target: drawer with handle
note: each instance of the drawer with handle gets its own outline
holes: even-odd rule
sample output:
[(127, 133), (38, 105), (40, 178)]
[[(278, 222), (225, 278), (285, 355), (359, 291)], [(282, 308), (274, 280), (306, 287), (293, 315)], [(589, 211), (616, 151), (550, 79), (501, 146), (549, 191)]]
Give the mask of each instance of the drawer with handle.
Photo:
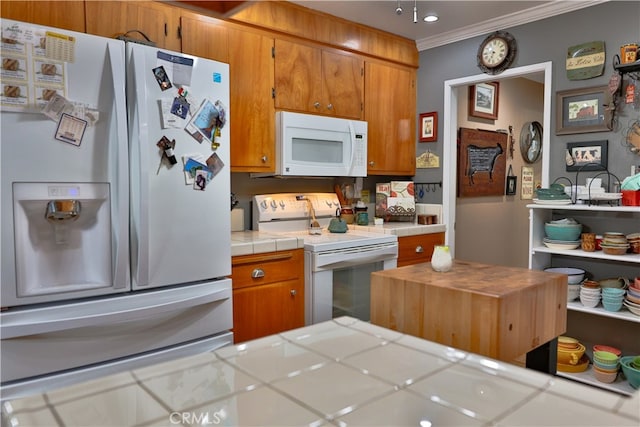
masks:
[(304, 278), (304, 253), (303, 249), (290, 250), (257, 254), (236, 256), (232, 257), (232, 275), (233, 289), (237, 289), (245, 287), (269, 284), (289, 280)]

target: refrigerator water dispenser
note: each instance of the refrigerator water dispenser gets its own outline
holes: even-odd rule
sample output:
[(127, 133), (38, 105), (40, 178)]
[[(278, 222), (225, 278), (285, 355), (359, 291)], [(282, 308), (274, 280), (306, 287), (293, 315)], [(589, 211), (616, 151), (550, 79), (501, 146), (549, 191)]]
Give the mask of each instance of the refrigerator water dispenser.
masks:
[(109, 183), (13, 183), (17, 296), (22, 297), (101, 288), (112, 286), (112, 248)]

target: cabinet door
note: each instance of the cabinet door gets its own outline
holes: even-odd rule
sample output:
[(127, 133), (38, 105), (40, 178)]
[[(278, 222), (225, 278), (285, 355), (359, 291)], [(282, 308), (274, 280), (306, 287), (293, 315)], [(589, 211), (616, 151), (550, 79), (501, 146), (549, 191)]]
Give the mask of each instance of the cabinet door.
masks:
[(415, 143), (416, 131), (415, 127), (416, 101), (415, 70), (378, 63), (366, 62), (365, 67), (365, 119), (368, 123), (368, 175), (400, 175), (413, 176), (415, 172)]
[(129, 32), (132, 38), (145, 39), (137, 31), (142, 32), (159, 47), (180, 52), (181, 47), (178, 35), (179, 9), (164, 5), (159, 2), (147, 1), (86, 1), (86, 32), (92, 34), (108, 37), (112, 37)]
[(233, 291), (234, 317), (234, 342), (238, 343), (249, 340), (304, 326), (304, 283), (300, 280), (292, 280), (290, 281), (238, 289)]
[(76, 1), (72, 0), (68, 1), (3, 1), (0, 10), (1, 18), (10, 19), (79, 32), (85, 32), (85, 2), (80, 0)]
[(313, 47), (276, 39), (275, 44), (275, 88), (276, 92), (275, 103), (275, 108), (282, 109), (321, 113), (326, 115), (327, 111), (322, 99), (322, 90), (321, 63), (322, 51)]
[(322, 51), (322, 64), (323, 94), (322, 98), (326, 109), (326, 113), (348, 118), (361, 119), (363, 115), (364, 100), (363, 96), (364, 92), (364, 61), (360, 58), (326, 51)]
[(275, 39), (251, 32), (229, 29), (230, 98), (231, 124), (231, 172), (275, 172), (275, 111), (273, 98), (274, 70), (272, 51)]
[(224, 26), (222, 22), (217, 20), (186, 16), (180, 17), (181, 27), (181, 51), (184, 53), (225, 63), (229, 63), (229, 50), (228, 29)]

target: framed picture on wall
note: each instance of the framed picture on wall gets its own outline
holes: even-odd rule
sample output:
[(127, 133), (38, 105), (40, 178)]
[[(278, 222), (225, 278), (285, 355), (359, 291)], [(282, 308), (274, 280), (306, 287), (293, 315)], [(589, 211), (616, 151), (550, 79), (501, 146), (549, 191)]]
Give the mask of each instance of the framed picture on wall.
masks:
[(607, 139), (600, 141), (576, 142), (567, 143), (566, 164), (566, 171), (601, 171), (607, 169), (608, 143)]
[(498, 116), (499, 86), (499, 82), (487, 82), (469, 86), (469, 116), (474, 117), (495, 120), (497, 120)]
[(437, 141), (437, 112), (429, 112), (420, 114), (420, 133), (419, 142), (433, 142)]
[(607, 86), (598, 86), (600, 87), (583, 88), (556, 92), (556, 108), (557, 112), (556, 123), (556, 135), (610, 131), (611, 129), (611, 112), (606, 107), (606, 98)]

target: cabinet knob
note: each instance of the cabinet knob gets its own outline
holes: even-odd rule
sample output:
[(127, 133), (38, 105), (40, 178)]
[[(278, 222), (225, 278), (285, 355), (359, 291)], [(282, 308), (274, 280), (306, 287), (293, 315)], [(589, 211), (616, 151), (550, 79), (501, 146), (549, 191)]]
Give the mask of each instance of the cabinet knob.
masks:
[(369, 161), (369, 166), (374, 166), (375, 164), (375, 162), (373, 161)]
[(262, 162), (265, 163), (267, 162), (268, 158), (267, 156), (262, 156), (261, 159)]
[(265, 275), (264, 271), (262, 269), (258, 268), (252, 271), (251, 277), (254, 278), (263, 278)]
[(321, 103), (320, 105), (320, 103), (316, 101), (314, 104), (314, 106), (316, 109), (320, 108)]
[(415, 248), (415, 252), (418, 253), (423, 253), (424, 251), (423, 247), (420, 245), (419, 245)]
[(290, 290), (291, 297), (292, 296), (293, 296), (297, 295), (297, 291), (294, 289)]
[(331, 103), (327, 105), (327, 109), (331, 110), (333, 109), (333, 105)]

